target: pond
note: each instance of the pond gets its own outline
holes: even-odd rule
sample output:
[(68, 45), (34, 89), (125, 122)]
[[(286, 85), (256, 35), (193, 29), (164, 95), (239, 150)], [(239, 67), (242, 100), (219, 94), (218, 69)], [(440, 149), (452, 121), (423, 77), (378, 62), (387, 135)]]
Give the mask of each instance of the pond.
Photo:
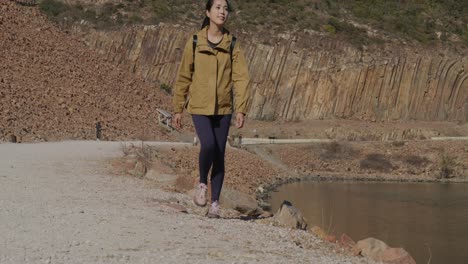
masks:
[(392, 247), (404, 247), (413, 257), (417, 263), (427, 263), (431, 256), (431, 263), (468, 263), (468, 184), (414, 183), (392, 183), (338, 182), (302, 182), (283, 185), (270, 195), (273, 212), (277, 211), (283, 200), (288, 200), (302, 212), (307, 219), (310, 227), (316, 225), (333, 234), (339, 238), (342, 233), (347, 233), (355, 242), (368, 237), (372, 237), (382, 240)]

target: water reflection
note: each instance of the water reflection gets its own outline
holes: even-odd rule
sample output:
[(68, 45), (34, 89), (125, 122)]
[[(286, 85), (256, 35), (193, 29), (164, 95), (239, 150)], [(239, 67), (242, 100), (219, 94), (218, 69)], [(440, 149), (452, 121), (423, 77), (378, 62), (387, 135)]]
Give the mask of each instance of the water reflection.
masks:
[(301, 210), (308, 220), (310, 226), (317, 225), (330, 232), (339, 236), (343, 233), (347, 233), (356, 241), (368, 237), (374, 237), (384, 241), (392, 247), (403, 247), (413, 256), (418, 263), (427, 263), (429, 256), (429, 248), (432, 255), (431, 263), (468, 263), (468, 229), (466, 225), (468, 221), (468, 184), (404, 183), (321, 182), (310, 182), (308, 183), (296, 183), (283, 186), (277, 192), (272, 193), (271, 204), (275, 212), (283, 200), (288, 200)]

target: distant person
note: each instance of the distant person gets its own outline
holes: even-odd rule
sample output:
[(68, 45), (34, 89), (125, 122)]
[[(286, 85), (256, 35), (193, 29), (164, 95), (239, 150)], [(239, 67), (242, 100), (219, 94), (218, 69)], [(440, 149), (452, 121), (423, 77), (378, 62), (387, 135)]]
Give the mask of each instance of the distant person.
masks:
[(199, 206), (207, 206), (207, 195), (208, 173), (211, 167), (211, 205), (206, 216), (213, 218), (219, 218), (220, 214), (219, 200), (225, 173), (225, 148), (232, 116), (235, 113), (236, 128), (242, 128), (244, 124), (244, 119), (247, 109), (249, 75), (247, 63), (239, 42), (224, 27), (229, 15), (230, 8), (227, 0), (209, 0), (206, 5), (206, 16), (203, 22), (201, 30), (192, 37), (186, 43), (175, 86), (173, 101), (174, 107), (174, 124), (177, 129), (181, 129), (182, 117), (182, 112), (184, 108), (190, 113), (201, 145), (199, 156), (199, 173), (200, 179), (194, 197), (194, 203)]

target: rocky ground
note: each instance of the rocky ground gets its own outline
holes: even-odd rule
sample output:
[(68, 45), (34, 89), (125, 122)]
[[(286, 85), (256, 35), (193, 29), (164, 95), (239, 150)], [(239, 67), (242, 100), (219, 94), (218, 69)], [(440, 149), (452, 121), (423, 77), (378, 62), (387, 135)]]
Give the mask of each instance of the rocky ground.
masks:
[(322, 241), (309, 232), (278, 227), (226, 217), (216, 220), (205, 218), (205, 210), (192, 205), (190, 196), (184, 194), (164, 191), (156, 186), (152, 180), (114, 175), (114, 167), (105, 166), (107, 159), (115, 159), (122, 156), (122, 144), (115, 142), (89, 142), (75, 141), (71, 142), (28, 144), (0, 144), (0, 224), (0, 263), (10, 264), (17, 263), (375, 263), (366, 258), (350, 256), (340, 249)]
[(157, 83), (146, 83), (127, 71), (107, 62), (96, 53), (88, 49), (80, 39), (72, 34), (62, 31), (55, 26), (35, 7), (21, 6), (12, 1), (0, 0), (0, 41), (1, 45), (0, 60), (0, 140), (9, 141), (12, 134), (24, 142), (37, 141), (50, 141), (66, 139), (96, 139), (96, 122), (101, 122), (103, 139), (111, 140), (122, 139), (165, 139), (169, 137), (157, 124), (157, 115), (156, 108), (168, 108), (170, 97), (162, 91)]
[[(226, 186), (251, 195), (258, 194), (259, 187), (264, 188), (268, 186), (303, 179), (322, 179), (329, 178), (355, 180), (419, 181), (451, 181), (464, 182), (468, 180), (468, 146), (465, 140), (448, 140), (444, 141), (430, 140), (420, 140), (418, 141), (359, 142), (347, 141), (334, 141), (326, 143), (297, 144), (255, 145), (236, 147), (228, 147), (226, 155)], [(191, 190), (198, 178), (198, 158), (199, 146), (187, 145), (180, 147), (169, 147), (165, 146), (151, 147), (146, 155), (147, 168), (178, 176), (177, 191), (185, 192)], [(128, 161), (127, 167), (122, 165), (127, 163), (117, 160), (115, 164), (124, 173), (134, 168), (136, 159)]]

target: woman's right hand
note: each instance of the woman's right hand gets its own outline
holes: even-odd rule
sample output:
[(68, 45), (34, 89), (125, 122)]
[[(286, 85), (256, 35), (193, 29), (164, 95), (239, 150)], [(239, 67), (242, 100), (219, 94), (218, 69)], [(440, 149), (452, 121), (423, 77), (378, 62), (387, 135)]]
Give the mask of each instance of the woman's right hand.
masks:
[(173, 117), (173, 122), (176, 129), (181, 129), (182, 114), (180, 113), (175, 113)]

